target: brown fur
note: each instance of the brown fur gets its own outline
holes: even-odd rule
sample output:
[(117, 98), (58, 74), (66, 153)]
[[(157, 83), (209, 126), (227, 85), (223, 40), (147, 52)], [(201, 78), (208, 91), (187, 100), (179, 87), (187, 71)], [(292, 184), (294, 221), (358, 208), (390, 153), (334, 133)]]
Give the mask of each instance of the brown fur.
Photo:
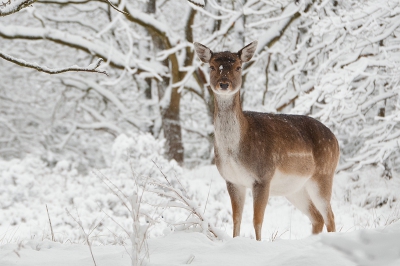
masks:
[[(245, 47), (237, 53), (224, 52), (214, 53), (205, 46), (195, 43), (196, 51), (203, 62), (208, 62), (210, 66), (210, 84), (215, 96), (215, 159), (218, 170), (226, 181), (232, 204), (234, 227), (233, 237), (240, 235), (240, 225), (244, 203), (245, 185), (253, 189), (254, 207), (254, 217), (253, 221), (257, 240), (261, 240), (261, 230), (265, 209), (271, 192), (284, 196), (303, 212), (308, 215), (313, 226), (312, 232), (315, 234), (321, 232), (325, 223), (329, 232), (335, 231), (334, 217), (330, 204), (333, 178), (339, 157), (339, 145), (334, 135), (328, 128), (318, 121), (308, 116), (263, 113), (242, 111), (240, 102), (241, 72), (242, 63), (251, 59), (257, 44), (252, 43)], [(286, 179), (296, 175), (296, 182), (305, 182), (302, 186), (287, 191), (292, 182)], [(245, 170), (244, 176), (240, 178), (236, 175), (243, 175)]]

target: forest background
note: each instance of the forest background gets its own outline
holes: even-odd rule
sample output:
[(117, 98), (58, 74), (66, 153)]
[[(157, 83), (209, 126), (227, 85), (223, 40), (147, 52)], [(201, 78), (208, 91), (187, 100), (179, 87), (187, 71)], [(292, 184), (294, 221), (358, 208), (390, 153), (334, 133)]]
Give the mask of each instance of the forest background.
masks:
[[(15, 60), (0, 60), (0, 109), (0, 156), (5, 159), (22, 158), (28, 154), (40, 156), (50, 167), (62, 159), (72, 160), (82, 172), (92, 167), (105, 167), (110, 161), (110, 148), (115, 137), (121, 134), (149, 133), (157, 139), (165, 139), (165, 156), (189, 168), (213, 162), (213, 97), (208, 84), (208, 66), (203, 64), (194, 56), (193, 41), (198, 41), (216, 51), (237, 50), (253, 40), (259, 40), (259, 45), (255, 57), (244, 69), (242, 97), (244, 110), (293, 113), (313, 116), (327, 125), (338, 137), (341, 148), (341, 159), (339, 170), (359, 168), (367, 164), (379, 165), (389, 172), (399, 170), (399, 59), (400, 8), (398, 1), (215, 1), (207, 1), (204, 8), (183, 1), (131, 1), (39, 0), (32, 6), (1, 18), (0, 25), (1, 55)], [(78, 65), (100, 72), (105, 70), (108, 75), (97, 73), (73, 72), (51, 75), (24, 67), (17, 59), (55, 70)], [(105, 61), (96, 69), (99, 58)], [(127, 13), (117, 12), (114, 7)]]

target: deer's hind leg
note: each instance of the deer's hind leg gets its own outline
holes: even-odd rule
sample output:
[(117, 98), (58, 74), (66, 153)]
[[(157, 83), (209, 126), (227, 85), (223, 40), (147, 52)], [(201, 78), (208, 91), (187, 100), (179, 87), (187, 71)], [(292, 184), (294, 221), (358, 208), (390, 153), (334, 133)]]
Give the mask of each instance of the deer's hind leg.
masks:
[(312, 224), (312, 233), (315, 234), (322, 232), (324, 224), (324, 220), (323, 217), (312, 201), (305, 187), (303, 187), (298, 191), (285, 197), (298, 209), (306, 215), (308, 216)]
[(315, 206), (322, 215), (325, 224), (328, 232), (335, 232), (335, 224), (334, 215), (330, 203), (332, 191), (333, 175), (335, 174), (315, 174), (311, 179), (306, 185), (306, 189), (311, 199)]

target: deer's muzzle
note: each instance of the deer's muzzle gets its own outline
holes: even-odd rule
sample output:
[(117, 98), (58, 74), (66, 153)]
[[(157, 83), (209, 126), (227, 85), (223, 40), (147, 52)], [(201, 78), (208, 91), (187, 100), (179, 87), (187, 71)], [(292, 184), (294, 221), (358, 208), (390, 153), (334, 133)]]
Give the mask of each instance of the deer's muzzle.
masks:
[(219, 83), (220, 88), (223, 90), (227, 90), (229, 86), (229, 84), (227, 83)]

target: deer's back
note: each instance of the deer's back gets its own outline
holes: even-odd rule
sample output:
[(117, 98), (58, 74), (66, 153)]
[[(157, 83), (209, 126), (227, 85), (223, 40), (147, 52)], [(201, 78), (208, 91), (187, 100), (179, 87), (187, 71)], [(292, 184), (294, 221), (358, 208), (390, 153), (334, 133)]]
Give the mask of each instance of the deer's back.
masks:
[[(225, 172), (227, 177), (230, 178), (228, 172), (241, 172), (242, 177), (246, 171), (248, 176), (252, 176), (245, 182), (256, 181), (260, 181), (267, 176), (276, 180), (280, 179), (280, 176), (299, 176), (308, 178), (314, 175), (316, 171), (330, 175), (333, 175), (339, 158), (339, 150), (338, 143), (333, 133), (325, 126), (320, 122), (308, 116), (296, 115), (273, 114), (253, 112), (243, 112), (248, 122), (246, 128), (241, 128), (240, 139), (237, 152), (231, 155), (225, 152), (221, 152), (221, 147), (219, 147), (217, 142), (215, 146), (217, 168)], [(283, 187), (281, 184), (276, 187)], [(229, 180), (233, 182), (236, 180)]]

